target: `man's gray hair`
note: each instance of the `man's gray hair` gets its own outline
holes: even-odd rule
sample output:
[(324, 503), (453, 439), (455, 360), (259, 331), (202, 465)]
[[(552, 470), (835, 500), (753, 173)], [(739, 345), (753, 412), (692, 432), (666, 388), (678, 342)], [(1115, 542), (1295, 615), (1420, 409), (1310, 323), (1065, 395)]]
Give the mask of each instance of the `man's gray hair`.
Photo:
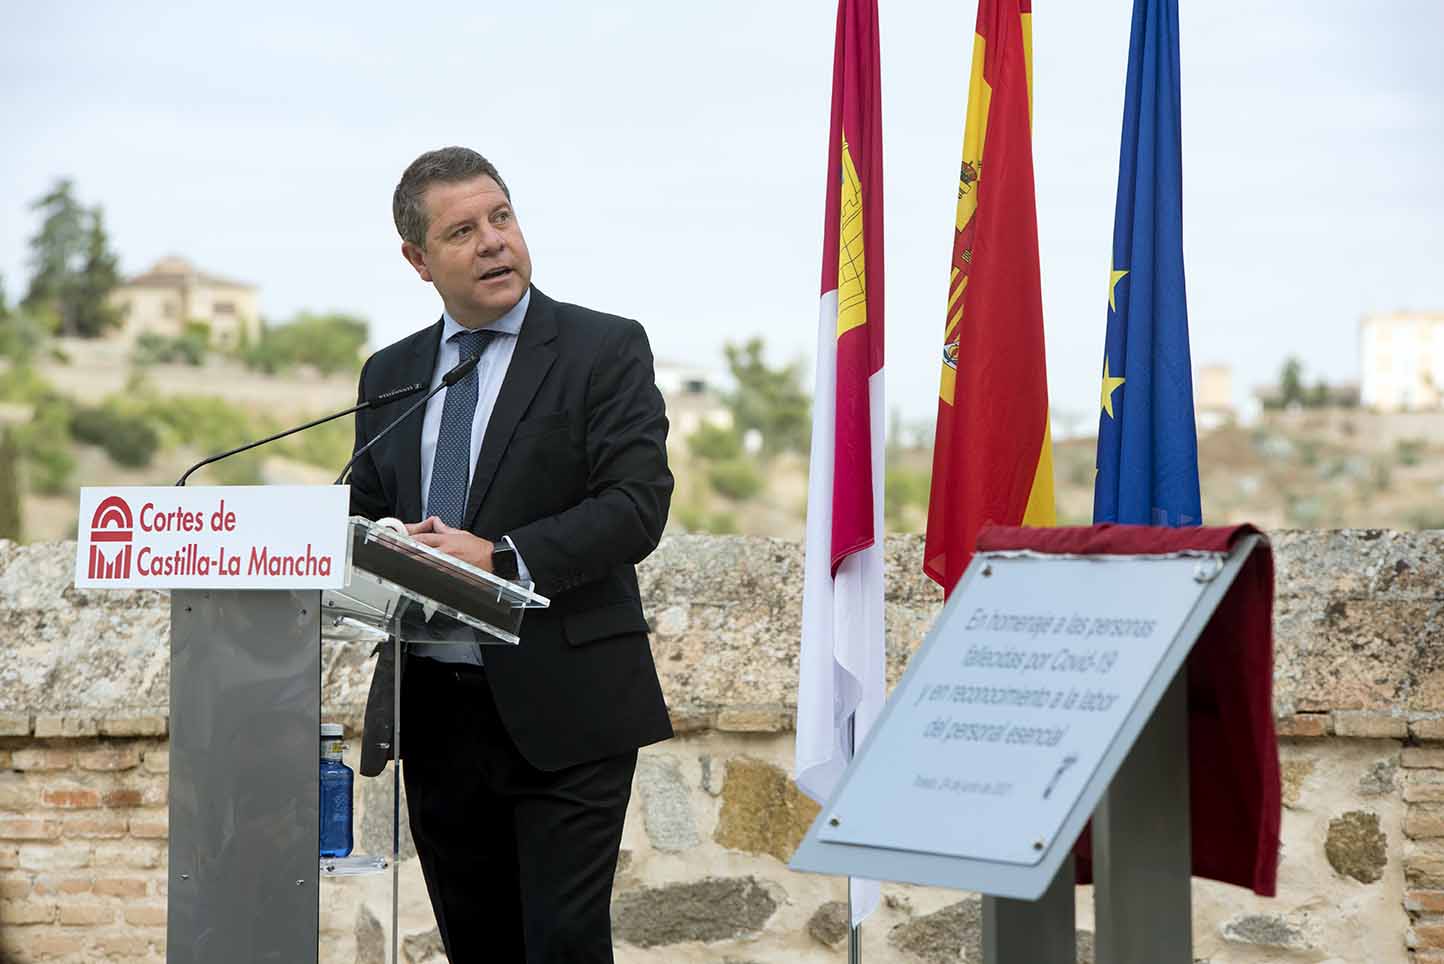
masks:
[(453, 146), (427, 152), (419, 156), (407, 167), (393, 193), (393, 216), (397, 230), (403, 240), (424, 248), (430, 221), (423, 196), (432, 183), (455, 183), (486, 176), (494, 180), (510, 201), (509, 190), (494, 165), (480, 154), (468, 148)]

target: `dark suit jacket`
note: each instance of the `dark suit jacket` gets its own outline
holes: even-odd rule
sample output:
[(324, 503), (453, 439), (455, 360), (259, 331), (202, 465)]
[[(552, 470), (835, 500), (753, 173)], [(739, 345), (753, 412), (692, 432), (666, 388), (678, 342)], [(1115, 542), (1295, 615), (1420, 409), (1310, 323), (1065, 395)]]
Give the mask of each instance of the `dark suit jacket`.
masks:
[[(480, 450), (466, 507), (465, 528), (493, 542), (508, 534), (550, 608), (525, 613), (518, 646), (483, 646), (484, 665), (501, 719), (519, 751), (534, 767), (549, 771), (626, 752), (673, 735), (649, 646), (634, 566), (654, 549), (664, 529), (673, 483), (666, 461), (666, 419), (645, 331), (634, 321), (551, 300), (533, 287), (526, 316)], [(422, 412), (417, 411), (355, 464), (351, 481), (351, 512), (373, 519), (391, 516), (413, 523), (421, 518), (420, 451)], [(360, 374), (360, 397), (432, 378), (443, 326), (440, 321), (372, 355)], [(390, 646), (385, 648), (372, 680), (366, 713), (362, 772), (379, 772), (389, 754), (393, 702)], [(357, 446), (375, 436), (398, 413), (385, 407), (356, 415)]]

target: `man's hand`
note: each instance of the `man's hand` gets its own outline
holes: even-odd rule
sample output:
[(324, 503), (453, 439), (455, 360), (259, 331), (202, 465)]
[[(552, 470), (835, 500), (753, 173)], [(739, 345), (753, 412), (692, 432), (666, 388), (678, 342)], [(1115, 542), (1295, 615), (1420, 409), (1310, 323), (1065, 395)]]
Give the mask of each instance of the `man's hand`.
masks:
[(434, 515), (420, 522), (406, 525), (408, 533), (418, 542), (441, 551), (460, 560), (489, 572), (494, 571), (492, 558), (493, 543), (467, 531), (448, 526)]

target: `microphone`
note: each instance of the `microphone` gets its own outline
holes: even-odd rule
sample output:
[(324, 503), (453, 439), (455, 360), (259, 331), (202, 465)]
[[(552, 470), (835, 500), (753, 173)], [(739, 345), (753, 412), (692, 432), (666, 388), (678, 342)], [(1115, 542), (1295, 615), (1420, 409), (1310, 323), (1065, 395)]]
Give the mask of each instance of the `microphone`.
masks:
[(270, 442), (274, 441), (361, 410), (381, 407), (424, 390), (426, 383), (418, 382), (389, 390), (341, 411), (316, 419), (272, 435), (206, 458), (189, 467), (177, 481), (175, 486), (184, 486), (188, 477), (202, 467)]
[(408, 407), (406, 411), (384, 427), (380, 432), (355, 451), (338, 476), (334, 484), (344, 484), (352, 467), (361, 456), (402, 422), (418, 409), (422, 407), (443, 389), (448, 387), (463, 379), (475, 369), (479, 361), (479, 355), (465, 358), (444, 375), (440, 383), (423, 397)]

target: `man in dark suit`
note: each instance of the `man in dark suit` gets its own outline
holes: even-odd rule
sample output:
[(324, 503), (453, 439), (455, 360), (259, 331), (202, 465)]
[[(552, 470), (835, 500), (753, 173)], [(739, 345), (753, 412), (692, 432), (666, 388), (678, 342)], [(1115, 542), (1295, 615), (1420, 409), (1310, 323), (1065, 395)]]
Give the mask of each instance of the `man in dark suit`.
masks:
[[(493, 165), (472, 150), (448, 148), (424, 154), (408, 167), (394, 193), (393, 212), (407, 262), (442, 296), (443, 319), (371, 356), (361, 372), (360, 397), (423, 380), (435, 385), (460, 360), (476, 354), (478, 366), (378, 443), (353, 468), (351, 506), (356, 515), (401, 518), (416, 539), (489, 571), (531, 579), (551, 607), (526, 613), (517, 647), (440, 644), (407, 647), (398, 669), (387, 651), (378, 663), (367, 708), (362, 773), (380, 772), (391, 747), (392, 673), (402, 672), (403, 770), (413, 835), (447, 954), (454, 964), (612, 962), (609, 899), (638, 747), (669, 738), (672, 732), (651, 655), (634, 566), (654, 549), (664, 528), (673, 482), (665, 457), (667, 423), (646, 335), (636, 322), (552, 300), (531, 285), (530, 257), (506, 187)], [(394, 417), (382, 410), (357, 416), (358, 447)]]

